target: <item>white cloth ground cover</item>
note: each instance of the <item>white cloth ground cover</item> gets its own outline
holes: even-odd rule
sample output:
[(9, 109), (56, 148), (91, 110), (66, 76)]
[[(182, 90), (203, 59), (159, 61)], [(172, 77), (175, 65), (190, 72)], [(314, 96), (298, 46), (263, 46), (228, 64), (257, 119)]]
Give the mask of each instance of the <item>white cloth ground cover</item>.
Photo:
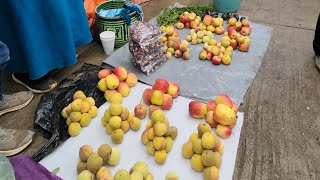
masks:
[[(160, 165), (156, 163), (153, 156), (148, 155), (146, 146), (141, 143), (140, 137), (145, 128), (148, 118), (143, 119), (140, 130), (138, 131), (129, 131), (125, 134), (122, 144), (117, 145), (112, 143), (111, 138), (106, 132), (104, 127), (100, 123), (105, 110), (109, 107), (109, 103), (107, 102), (101, 106), (97, 117), (92, 119), (91, 123), (88, 127), (82, 128), (80, 133), (77, 137), (72, 137), (59, 146), (56, 150), (39, 162), (50, 171), (54, 170), (55, 168), (60, 167), (60, 171), (56, 174), (60, 177), (67, 180), (72, 180), (76, 179), (77, 175), (76, 169), (79, 159), (78, 153), (79, 149), (82, 145), (91, 144), (96, 151), (100, 145), (106, 143), (112, 146), (120, 147), (121, 155), (120, 163), (116, 167), (108, 166), (113, 175), (120, 169), (130, 170), (134, 163), (138, 161), (143, 161), (148, 164), (149, 170), (154, 176), (156, 180), (161, 180), (165, 179), (165, 175), (170, 171), (176, 171), (180, 179), (202, 179), (202, 173), (192, 170), (190, 160), (183, 157), (181, 150), (183, 144), (188, 141), (190, 134), (197, 131), (198, 123), (205, 120), (198, 120), (190, 117), (188, 110), (188, 105), (191, 100), (180, 96), (174, 99), (174, 103), (172, 109), (165, 112), (166, 116), (170, 122), (170, 125), (178, 127), (178, 135), (176, 140), (174, 141), (172, 151), (167, 154), (166, 164)], [(238, 113), (238, 120), (231, 136), (226, 139), (219, 138), (224, 144), (224, 153), (222, 157), (222, 164), (219, 171), (220, 175), (220, 180), (231, 180), (233, 175), (237, 152), (241, 129), (244, 120), (243, 113)], [(132, 88), (129, 96), (123, 99), (123, 106), (127, 107), (132, 113), (136, 104), (140, 103), (143, 91), (150, 86), (138, 82), (138, 85)]]

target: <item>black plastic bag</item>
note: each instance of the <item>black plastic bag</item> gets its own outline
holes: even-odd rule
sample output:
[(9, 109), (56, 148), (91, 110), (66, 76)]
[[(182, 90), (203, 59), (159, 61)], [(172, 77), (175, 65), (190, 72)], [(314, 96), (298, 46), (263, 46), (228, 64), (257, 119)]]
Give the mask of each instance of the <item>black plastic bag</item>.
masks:
[(68, 128), (66, 124), (66, 120), (60, 115), (63, 108), (73, 101), (73, 94), (78, 90), (82, 90), (87, 97), (92, 97), (95, 101), (95, 106), (99, 107), (107, 101), (104, 97), (104, 93), (97, 88), (97, 84), (99, 80), (97, 75), (101, 67), (96, 65), (88, 64), (84, 64), (80, 69), (72, 73), (72, 77), (67, 78), (62, 81), (56, 89), (50, 92), (43, 95), (38, 105), (35, 118), (35, 125), (39, 125), (43, 129), (52, 135), (48, 142), (38, 151), (32, 157), (35, 161), (39, 161), (54, 150), (56, 148), (63, 142), (67, 140), (70, 136), (68, 133)]

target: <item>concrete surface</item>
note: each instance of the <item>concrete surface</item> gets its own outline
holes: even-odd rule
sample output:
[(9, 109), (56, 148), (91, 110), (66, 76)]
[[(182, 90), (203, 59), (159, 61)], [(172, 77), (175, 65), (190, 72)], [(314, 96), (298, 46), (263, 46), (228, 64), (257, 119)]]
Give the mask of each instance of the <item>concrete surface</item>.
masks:
[[(238, 14), (249, 16), (250, 20), (256, 23), (268, 24), (273, 27), (272, 38), (262, 64), (252, 85), (246, 95), (244, 104), (241, 110), (245, 112), (245, 120), (241, 135), (238, 151), (234, 179), (248, 180), (252, 179), (265, 179), (316, 180), (320, 179), (320, 80), (320, 74), (314, 66), (312, 43), (316, 21), (320, 8), (320, 0), (280, 0), (276, 1), (256, 0), (242, 0)], [(30, 155), (35, 152), (46, 142), (42, 130), (33, 127), (33, 118), (41, 95), (36, 95), (33, 101), (25, 108), (16, 112), (6, 114), (0, 117), (0, 126), (8, 128), (33, 129), (37, 132), (33, 143), (23, 152)], [(95, 42), (79, 48), (79, 60), (76, 65), (62, 69), (57, 73), (53, 74), (54, 78), (60, 81), (85, 63), (90, 63), (100, 65), (102, 60), (106, 58), (100, 45)], [(174, 0), (153, 0), (142, 5), (145, 15), (145, 20), (149, 20), (164, 8), (175, 2)], [(4, 89), (6, 93), (17, 92), (25, 88), (14, 83), (9, 74), (5, 74)], [(187, 5), (203, 4), (213, 4), (208, 0), (178, 0), (177, 2)]]

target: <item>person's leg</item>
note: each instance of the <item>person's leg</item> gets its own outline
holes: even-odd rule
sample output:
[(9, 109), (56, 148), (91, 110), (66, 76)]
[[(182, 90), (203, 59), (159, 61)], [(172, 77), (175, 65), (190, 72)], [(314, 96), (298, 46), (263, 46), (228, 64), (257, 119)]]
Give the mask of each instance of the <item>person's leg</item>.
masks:
[(26, 106), (31, 101), (33, 97), (33, 93), (29, 91), (24, 91), (20, 92), (10, 95), (4, 95), (2, 92), (2, 81), (3, 73), (7, 63), (9, 60), (9, 51), (6, 45), (0, 41), (0, 116), (6, 113), (21, 109), (22, 108)]
[(320, 70), (320, 13), (319, 15), (315, 31), (315, 34), (313, 44), (313, 48), (315, 52), (315, 64), (319, 72)]
[(26, 88), (34, 93), (43, 93), (48, 92), (52, 90), (57, 86), (57, 82), (50, 77), (50, 73), (38, 79), (34, 80), (30, 80), (29, 75), (28, 73), (13, 73), (12, 75), (12, 79), (16, 82), (26, 87)]
[(3, 73), (5, 69), (6, 65), (9, 60), (9, 51), (6, 45), (0, 41), (0, 102), (3, 98), (2, 93), (2, 85)]

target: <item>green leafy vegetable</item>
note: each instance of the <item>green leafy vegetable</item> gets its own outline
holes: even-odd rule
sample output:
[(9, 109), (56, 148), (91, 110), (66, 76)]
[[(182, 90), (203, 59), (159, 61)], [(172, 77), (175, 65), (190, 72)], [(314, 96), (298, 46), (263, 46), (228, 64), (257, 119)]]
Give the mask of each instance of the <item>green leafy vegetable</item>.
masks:
[(214, 7), (210, 6), (192, 6), (188, 7), (180, 7), (182, 8), (173, 7), (175, 8), (169, 7), (163, 10), (161, 14), (156, 18), (159, 26), (166, 26), (170, 24), (174, 24), (178, 22), (179, 20), (179, 16), (184, 12), (190, 12), (190, 13), (194, 12), (196, 15), (201, 16), (208, 10), (213, 11), (211, 10), (215, 10)]

